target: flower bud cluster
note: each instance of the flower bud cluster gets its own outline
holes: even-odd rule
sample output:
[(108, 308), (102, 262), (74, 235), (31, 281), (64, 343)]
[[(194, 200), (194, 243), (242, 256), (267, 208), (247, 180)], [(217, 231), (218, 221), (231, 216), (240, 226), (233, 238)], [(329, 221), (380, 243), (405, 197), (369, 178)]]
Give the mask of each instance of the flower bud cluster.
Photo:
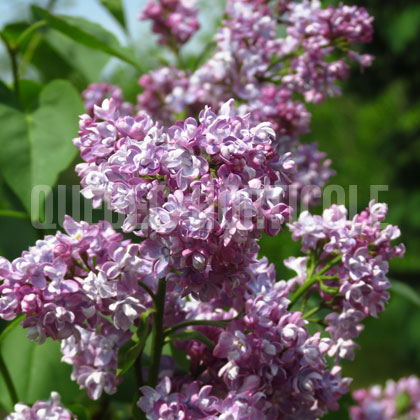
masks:
[(83, 91), (82, 96), (84, 103), (84, 105), (88, 113), (93, 113), (94, 106), (100, 106), (105, 98), (112, 98), (115, 103), (119, 104), (120, 114), (123, 115), (131, 115), (133, 111), (133, 108), (131, 104), (127, 102), (124, 102), (123, 98), (122, 91), (119, 87), (105, 83), (93, 83), (88, 86), (88, 88)]

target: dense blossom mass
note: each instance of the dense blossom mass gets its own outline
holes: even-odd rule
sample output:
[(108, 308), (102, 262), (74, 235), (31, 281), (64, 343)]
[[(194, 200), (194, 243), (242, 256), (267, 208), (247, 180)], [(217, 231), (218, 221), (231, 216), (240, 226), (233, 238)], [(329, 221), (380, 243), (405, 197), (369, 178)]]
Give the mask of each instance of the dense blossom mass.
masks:
[(353, 397), (357, 405), (350, 407), (350, 416), (351, 420), (382, 420), (405, 419), (416, 419), (420, 418), (420, 380), (414, 376), (402, 378), (396, 382), (392, 380), (388, 380), (384, 388), (378, 385), (373, 386), (368, 389), (359, 389), (353, 393)]
[[(114, 100), (105, 100), (103, 107), (95, 107), (94, 117), (84, 116), (81, 122), (80, 137), (74, 141), (87, 163), (77, 165), (77, 171), (82, 178), (83, 194), (99, 205), (104, 200), (111, 209), (126, 215), (123, 229), (148, 239), (141, 244), (143, 256), (150, 262), (155, 276), (159, 278), (167, 274), (171, 268), (178, 271), (177, 288), (183, 296), (192, 292), (206, 300), (222, 292), (231, 297), (247, 278), (246, 268), (253, 262), (258, 251), (257, 241), (262, 231), (275, 236), (290, 213), (290, 208), (284, 203), (285, 189), (294, 166), (289, 154), (279, 154), (276, 150), (275, 132), (269, 123), (251, 124), (248, 117), (233, 116), (232, 101), (225, 103), (217, 114), (207, 107), (200, 113), (199, 121), (189, 118), (165, 130), (158, 125), (146, 114), (120, 118)], [(106, 130), (107, 144), (102, 143), (103, 130)]]
[[(341, 361), (354, 358), (355, 340), (363, 328), (362, 321), (383, 311), (389, 298), (388, 261), (404, 254), (404, 246), (390, 243), (400, 236), (399, 228), (384, 224), (387, 205), (372, 201), (366, 210), (349, 219), (345, 207), (333, 205), (318, 216), (304, 211), (293, 221), (298, 201), (307, 208), (319, 200), (320, 190), (333, 173), (329, 159), (312, 144), (299, 144), (299, 136), (309, 130), (310, 116), (305, 103), (318, 103), (341, 92), (337, 83), (348, 76), (350, 62), (357, 62), (363, 68), (371, 64), (372, 57), (358, 53), (353, 44), (368, 42), (372, 34), (372, 19), (363, 8), (344, 6), (322, 8), (320, 1), (227, 0), (223, 22), (207, 57), (190, 70), (169, 65), (141, 76), (139, 83), (142, 88), (136, 107), (124, 101), (121, 88), (97, 82), (83, 92), (86, 114), (81, 115), (78, 136), (73, 141), (84, 161), (75, 168), (81, 179), (83, 195), (97, 207), (103, 205), (124, 216), (122, 232), (133, 234), (130, 241), (104, 221), (92, 225), (65, 217), (64, 232), (46, 236), (13, 262), (0, 257), (0, 318), (11, 321), (21, 316), (29, 337), (40, 344), (48, 337), (61, 342), (62, 361), (73, 366), (72, 379), (95, 400), (104, 393), (113, 394), (129, 369), (135, 369), (140, 394), (137, 405), (150, 420), (314, 420), (337, 408), (340, 397), (348, 391), (351, 379), (341, 375)], [(179, 65), (182, 61), (181, 47), (200, 28), (193, 0), (162, 0), (148, 2), (140, 17), (152, 21), (160, 43), (170, 48)], [(263, 234), (276, 236), (287, 223), (294, 240), (301, 241), (303, 255), (288, 258), (283, 263), (297, 273), (292, 279), (279, 281), (269, 260), (260, 256), (259, 240)], [(19, 403), (7, 419), (71, 419), (71, 414), (61, 406), (56, 394), (47, 402), (37, 402), (32, 408)], [(360, 407), (352, 410), (353, 419), (361, 420), (373, 397), (368, 392), (355, 394)], [(411, 384), (388, 385), (411, 395), (415, 386)], [(164, 345), (171, 348), (172, 355), (162, 355)]]
[[(145, 111), (153, 118), (169, 126), (181, 115), (197, 115), (206, 104), (216, 110), (232, 97), (238, 105), (235, 111), (239, 116), (248, 114), (254, 125), (270, 121), (277, 135), (279, 152), (283, 153), (291, 151), (296, 154), (297, 169), (291, 196), (301, 196), (305, 204), (311, 204), (319, 199), (319, 188), (303, 189), (308, 185), (323, 187), (334, 172), (329, 168), (329, 161), (316, 151), (316, 145), (301, 147), (298, 142), (298, 135), (309, 131), (310, 115), (306, 108), (305, 102), (321, 103), (326, 97), (340, 94), (340, 89), (336, 82), (349, 76), (349, 62), (355, 61), (363, 68), (371, 64), (372, 57), (352, 49), (353, 44), (368, 42), (372, 35), (372, 19), (363, 8), (345, 6), (322, 8), (318, 0), (299, 2), (283, 1), (273, 6), (267, 1), (228, 0), (223, 23), (215, 38), (215, 49), (210, 58), (193, 71), (188, 71), (174, 67), (163, 67), (142, 76), (138, 81), (144, 91), (139, 95), (137, 110)], [(176, 27), (193, 29), (196, 25), (190, 25), (193, 14), (190, 2), (177, 0), (169, 1), (149, 2), (141, 17), (153, 19), (153, 30), (159, 34), (164, 43), (168, 43), (167, 30), (171, 25), (172, 12), (159, 14), (158, 11), (169, 9), (184, 9), (188, 3), (187, 12), (177, 13), (177, 17), (184, 15), (183, 24)], [(111, 86), (106, 93), (117, 102), (122, 103), (120, 91)], [(172, 30), (171, 48), (178, 54), (181, 41), (174, 38), (175, 34)], [(85, 95), (89, 98), (99, 98), (97, 85), (93, 85)], [(286, 37), (278, 37), (279, 22), (286, 32)], [(89, 110), (92, 101), (87, 102)]]

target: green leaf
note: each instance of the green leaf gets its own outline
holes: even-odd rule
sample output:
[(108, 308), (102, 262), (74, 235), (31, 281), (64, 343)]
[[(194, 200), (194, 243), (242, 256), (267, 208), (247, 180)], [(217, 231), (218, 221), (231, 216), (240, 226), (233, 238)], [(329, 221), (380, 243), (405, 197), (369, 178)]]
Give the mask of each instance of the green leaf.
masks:
[[(52, 187), (56, 182), (59, 174), (71, 164), (78, 150), (72, 145), (72, 138), (77, 134), (78, 117), (84, 110), (82, 101), (79, 94), (68, 81), (56, 80), (45, 86), (40, 93), (39, 106), (33, 113), (26, 113), (13, 107), (11, 103), (0, 103), (0, 123), (3, 128), (0, 137), (0, 147), (2, 151), (0, 155), (0, 169), (7, 183), (20, 199), (27, 211), (31, 212), (31, 198), (32, 188), (38, 185), (45, 185)], [(33, 220), (39, 220), (39, 215), (36, 208), (35, 213), (31, 215)]]
[[(38, 29), (24, 40), (19, 46), (19, 50), (21, 58), (20, 65), (20, 72), (24, 77), (27, 73), (26, 69), (30, 63), (33, 66), (38, 70), (41, 82), (46, 83), (54, 79), (61, 78), (71, 81), (77, 86), (81, 88), (85, 88), (87, 84), (98, 80), (103, 68), (109, 60), (110, 56), (102, 51), (94, 50), (78, 43), (60, 32), (50, 28), (43, 27)], [(27, 31), (30, 26), (27, 22), (20, 22), (5, 26), (2, 31), (12, 45), (16, 44), (17, 40), (22, 38), (22, 34)]]
[(420, 20), (420, 6), (412, 4), (412, 6), (405, 8), (401, 8), (399, 12), (394, 17), (386, 31), (387, 40), (393, 53), (401, 53), (408, 47), (411, 42), (415, 41), (418, 36)]
[(411, 406), (412, 402), (410, 394), (406, 391), (403, 391), (397, 396), (395, 401), (396, 411), (398, 416), (402, 416), (408, 412)]
[(49, 26), (77, 42), (90, 48), (101, 51), (108, 54), (116, 57), (139, 68), (140, 67), (138, 62), (129, 49), (122, 46), (114, 35), (106, 30), (100, 25), (93, 23), (81, 18), (66, 16), (57, 16), (52, 14), (46, 10), (36, 6), (31, 6), (34, 13), (42, 19), (46, 20)]
[[(48, 339), (43, 345), (37, 345), (30, 341), (26, 336), (26, 331), (21, 327), (17, 327), (10, 333), (2, 343), (1, 348), (2, 354), (9, 369), (12, 378), (16, 387), (20, 401), (31, 404), (37, 400), (48, 399), (50, 395), (51, 391), (57, 391), (62, 397), (64, 403), (68, 404), (72, 402), (81, 394), (76, 383), (72, 382), (70, 378), (72, 367), (61, 362), (61, 354), (59, 348), (59, 343)], [(11, 406), (7, 392), (2, 378), (0, 376), (0, 403), (10, 410)]]
[(19, 106), (16, 100), (15, 94), (1, 81), (0, 82), (0, 103), (6, 103), (13, 107), (17, 107)]
[(184, 331), (173, 333), (167, 336), (167, 341), (170, 342), (178, 341), (193, 340), (199, 341), (206, 345), (211, 349), (213, 349), (215, 345), (214, 344), (211, 340), (207, 338), (204, 334), (198, 331), (194, 330), (184, 330)]
[(104, 67), (110, 59), (109, 55), (97, 50), (93, 50), (78, 43), (59, 32), (54, 30), (47, 30), (44, 36), (45, 43), (49, 45), (52, 50), (71, 68), (75, 75), (81, 77), (85, 80), (85, 84), (98, 81), (101, 73)]
[(14, 321), (9, 322), (5, 328), (1, 331), (0, 338), (0, 345), (12, 331), (19, 326), (19, 325), (25, 317), (26, 316), (22, 315), (12, 320)]
[(121, 0), (99, 0), (102, 5), (106, 8), (119, 23), (124, 29), (126, 26), (125, 21), (123, 4)]
[(396, 280), (392, 279), (391, 282), (392, 287), (391, 290), (392, 291), (396, 294), (404, 298), (420, 308), (420, 296), (416, 290), (409, 285), (403, 282)]
[(170, 343), (171, 354), (174, 359), (176, 363), (176, 366), (180, 368), (183, 372), (189, 372), (190, 368), (190, 361), (188, 358), (186, 353), (182, 350), (177, 347), (172, 343)]
[(89, 420), (90, 416), (89, 417), (89, 412), (86, 407), (80, 404), (72, 404), (66, 407), (72, 412), (72, 413), (76, 415), (78, 420)]
[(15, 22), (8, 24), (3, 27), (1, 31), (11, 46), (15, 46), (16, 44), (17, 39), (19, 38), (20, 34), (30, 26), (27, 22), (22, 21), (20, 22)]
[(20, 83), (20, 101), (25, 112), (30, 112), (36, 109), (38, 105), (39, 96), (41, 91), (43, 87), (41, 84), (31, 80), (20, 80), (19, 85)]
[(142, 353), (146, 344), (146, 342), (150, 332), (150, 327), (148, 323), (147, 319), (151, 312), (150, 310), (143, 313), (140, 319), (139, 326), (131, 339), (120, 348), (118, 355), (118, 366), (117, 375), (120, 376), (126, 373), (134, 364), (136, 360)]

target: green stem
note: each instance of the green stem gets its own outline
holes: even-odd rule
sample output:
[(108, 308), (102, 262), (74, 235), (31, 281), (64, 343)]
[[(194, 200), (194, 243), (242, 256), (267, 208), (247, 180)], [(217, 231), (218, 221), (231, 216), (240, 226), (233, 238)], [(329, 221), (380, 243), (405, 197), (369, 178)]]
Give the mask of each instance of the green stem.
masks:
[(163, 278), (159, 280), (158, 288), (154, 305), (155, 312), (153, 318), (152, 341), (150, 365), (148, 383), (152, 388), (156, 387), (159, 373), (161, 356), (164, 343), (164, 336), (163, 323), (165, 303), (166, 287), (166, 280)]
[(142, 365), (141, 361), (142, 357), (142, 354), (140, 354), (137, 358), (134, 363), (134, 367), (135, 377), (136, 375), (137, 388), (139, 388), (144, 385), (143, 384)]
[(304, 284), (299, 287), (292, 297), (290, 301), (289, 307), (290, 307), (311, 287), (319, 280), (314, 276), (308, 279)]
[(321, 305), (313, 308), (302, 315), (302, 318), (307, 319), (311, 316), (318, 312), (318, 311), (322, 309), (322, 307)]
[(26, 39), (27, 37), (40, 28), (44, 26), (46, 26), (47, 22), (45, 20), (41, 20), (36, 22), (30, 26), (23, 32), (21, 34), (18, 38), (16, 42), (15, 48), (18, 49)]
[(315, 276), (318, 277), (322, 276), (325, 273), (329, 270), (335, 265), (342, 260), (342, 255), (339, 255), (334, 258), (327, 264), (321, 269), (317, 272)]
[(175, 325), (169, 328), (168, 328), (164, 331), (164, 335), (166, 336), (171, 334), (175, 331), (181, 329), (191, 326), (213, 326), (222, 328), (226, 328), (227, 323), (235, 319), (230, 319), (228, 320), (219, 321), (211, 320), (194, 320), (182, 322)]
[(0, 372), (3, 377), (5, 383), (13, 406), (17, 404), (19, 400), (17, 394), (16, 390), (9, 372), (5, 362), (1, 353), (0, 351)]
[(156, 306), (156, 296), (150, 287), (148, 286), (144, 283), (140, 281), (139, 280), (138, 285), (142, 288), (149, 294), (152, 299), (154, 305)]
[(323, 274), (332, 268), (336, 264), (341, 261), (342, 256), (340, 254), (334, 258), (316, 273), (314, 273), (316, 266), (315, 256), (311, 255), (309, 257), (307, 271), (307, 279), (305, 283), (298, 288), (292, 297), (290, 301), (289, 308), (311, 287), (316, 283), (322, 279)]
[(17, 58), (17, 49), (13, 46), (10, 44), (5, 35), (1, 32), (0, 31), (0, 36), (4, 43), (8, 52), (11, 62), (14, 85), (15, 94), (18, 101), (19, 103), (20, 99), (19, 76)]

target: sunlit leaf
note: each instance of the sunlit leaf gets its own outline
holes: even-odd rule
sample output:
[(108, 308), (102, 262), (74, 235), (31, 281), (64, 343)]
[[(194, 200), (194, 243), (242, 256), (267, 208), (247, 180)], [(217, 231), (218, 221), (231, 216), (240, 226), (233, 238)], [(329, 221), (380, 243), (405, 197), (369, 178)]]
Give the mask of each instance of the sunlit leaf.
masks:
[(126, 25), (125, 21), (123, 4), (121, 0), (99, 0), (102, 5), (107, 9), (120, 24), (124, 29)]
[[(22, 327), (18, 327), (9, 334), (1, 345), (1, 351), (10, 372), (18, 394), (19, 400), (30, 404), (40, 399), (48, 399), (50, 395), (51, 391), (59, 392), (63, 399), (64, 403), (71, 403), (80, 393), (76, 384), (70, 380), (71, 370), (71, 366), (62, 363), (59, 347), (59, 343), (48, 340), (43, 345), (37, 345), (30, 341), (26, 336), (26, 332)], [(11, 405), (7, 391), (1, 377), (0, 378), (0, 404), (11, 410)]]
[(32, 6), (34, 14), (47, 21), (48, 26), (62, 33), (80, 44), (84, 45), (95, 50), (98, 50), (116, 57), (137, 67), (140, 67), (138, 62), (131, 52), (131, 51), (121, 45), (113, 34), (105, 29), (100, 25), (96, 24), (84, 19), (68, 16), (57, 16), (52, 14), (46, 10), (36, 6)]
[[(0, 103), (0, 121), (2, 128), (0, 136), (0, 145), (2, 152), (0, 156), (0, 169), (7, 183), (20, 199), (28, 212), (31, 212), (31, 196), (33, 187), (40, 185), (46, 185), (51, 187), (56, 183), (59, 173), (68, 167), (75, 157), (77, 150), (72, 143), (72, 138), (77, 134), (78, 115), (83, 112), (83, 105), (79, 94), (69, 82), (58, 80), (52, 82), (43, 88), (39, 97), (39, 106), (33, 113), (27, 113), (14, 107), (12, 103)], [(39, 215), (34, 208), (33, 219), (38, 219)]]

